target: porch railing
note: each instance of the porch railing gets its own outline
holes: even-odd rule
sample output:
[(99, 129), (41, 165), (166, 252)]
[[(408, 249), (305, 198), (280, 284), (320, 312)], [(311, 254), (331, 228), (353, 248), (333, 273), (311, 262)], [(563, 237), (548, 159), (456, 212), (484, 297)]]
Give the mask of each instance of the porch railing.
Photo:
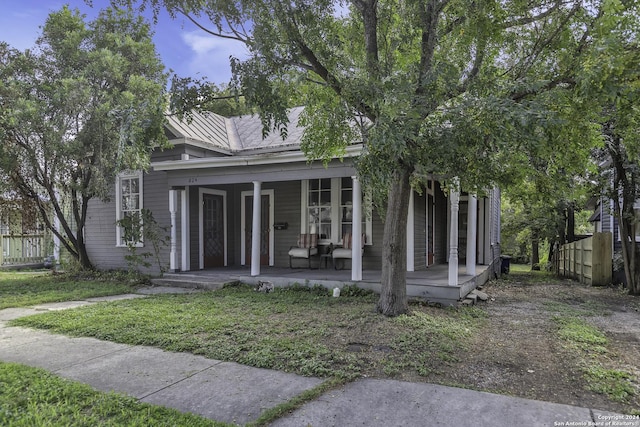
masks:
[(609, 231), (604, 233), (596, 233), (591, 237), (560, 246), (554, 257), (554, 269), (558, 275), (575, 279), (585, 284), (600, 286), (611, 283), (612, 279), (612, 235)]
[(14, 234), (0, 234), (0, 265), (10, 265), (40, 263), (44, 261), (45, 255), (45, 234), (12, 235)]

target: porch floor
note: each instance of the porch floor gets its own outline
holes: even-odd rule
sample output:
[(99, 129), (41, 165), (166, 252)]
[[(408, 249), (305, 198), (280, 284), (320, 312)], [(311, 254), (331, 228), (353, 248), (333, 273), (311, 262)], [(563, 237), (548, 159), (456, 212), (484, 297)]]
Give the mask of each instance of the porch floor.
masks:
[[(195, 287), (202, 283), (224, 283), (237, 280), (245, 283), (254, 284), (258, 281), (271, 281), (277, 286), (285, 286), (297, 283), (310, 286), (317, 284), (330, 288), (354, 285), (380, 293), (381, 270), (364, 270), (362, 281), (355, 282), (351, 280), (351, 273), (350, 269), (336, 270), (330, 266), (326, 268), (313, 269), (303, 268), (261, 267), (260, 275), (253, 277), (250, 273), (250, 267), (246, 267), (231, 267), (167, 274), (157, 282), (173, 283), (188, 287), (190, 282)], [(458, 286), (448, 286), (448, 264), (433, 265), (425, 270), (407, 272), (407, 293), (409, 297), (417, 297), (432, 302), (447, 305), (455, 305), (474, 289), (491, 279), (489, 265), (476, 265), (476, 276), (467, 275), (465, 265), (460, 265), (458, 269)]]

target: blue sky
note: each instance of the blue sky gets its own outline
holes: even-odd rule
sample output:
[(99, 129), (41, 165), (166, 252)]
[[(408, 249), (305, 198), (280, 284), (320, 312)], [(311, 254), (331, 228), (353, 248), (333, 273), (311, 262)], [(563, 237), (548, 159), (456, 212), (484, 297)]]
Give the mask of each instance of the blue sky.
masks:
[[(244, 46), (238, 42), (218, 39), (205, 33), (183, 17), (177, 17), (174, 21), (165, 12), (159, 17), (157, 26), (153, 28), (155, 45), (167, 69), (172, 68), (174, 72), (183, 77), (208, 77), (209, 81), (219, 84), (228, 82), (230, 78), (229, 55), (240, 56), (246, 55)], [(23, 50), (33, 46), (49, 13), (60, 9), (66, 3), (73, 9), (78, 8), (82, 13), (87, 15), (86, 20), (92, 20), (100, 9), (109, 6), (109, 0), (93, 0), (93, 7), (89, 7), (83, 0), (0, 0), (0, 39), (17, 49)]]

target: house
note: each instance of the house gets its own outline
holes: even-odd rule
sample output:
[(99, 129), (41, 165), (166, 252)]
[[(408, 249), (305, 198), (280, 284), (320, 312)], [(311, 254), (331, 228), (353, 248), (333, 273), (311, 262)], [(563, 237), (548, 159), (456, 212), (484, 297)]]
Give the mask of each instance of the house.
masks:
[[(593, 212), (587, 221), (593, 224), (593, 230), (594, 234), (603, 233), (607, 233), (611, 234), (610, 242), (608, 250), (609, 257), (611, 257), (611, 265), (612, 271), (610, 276), (613, 283), (625, 283), (624, 267), (622, 265), (621, 244), (619, 222), (618, 218), (613, 214), (614, 210), (614, 200), (604, 195), (590, 197), (586, 205), (586, 209)], [(635, 211), (637, 216), (640, 216), (640, 204), (636, 203)], [(636, 229), (636, 242), (639, 242), (640, 229)]]
[(42, 265), (47, 256), (53, 255), (54, 248), (53, 235), (42, 225), (37, 208), (16, 195), (7, 193), (0, 197), (0, 267), (7, 268)]
[[(354, 249), (364, 240), (364, 255), (345, 262), (344, 281), (362, 282), (363, 272), (380, 271), (383, 231), (383, 223), (375, 211), (368, 208), (352, 163), (362, 149), (360, 143), (347, 147), (345, 159), (335, 159), (326, 165), (321, 162), (308, 162), (300, 147), (303, 129), (297, 125), (302, 108), (294, 108), (289, 113), (290, 125), (285, 139), (274, 132), (263, 138), (261, 122), (257, 116), (224, 117), (211, 113), (196, 113), (190, 123), (169, 117), (166, 131), (173, 148), (153, 154), (151, 172), (132, 171), (118, 176), (111, 203), (92, 202), (89, 207), (86, 235), (88, 252), (96, 267), (104, 269), (125, 268), (124, 257), (127, 250), (122, 231), (115, 223), (118, 219), (143, 208), (151, 210), (157, 222), (170, 227), (170, 245), (160, 254), (174, 273), (226, 268), (250, 269), (250, 277), (259, 277), (272, 268), (289, 268), (289, 250), (301, 233), (318, 233), (321, 252), (332, 245), (339, 246), (345, 233), (352, 232)], [(455, 194), (447, 198), (437, 179), (431, 179), (421, 193), (415, 192), (411, 195), (408, 229), (407, 262), (409, 271), (421, 272), (439, 265), (443, 269), (450, 259), (448, 285), (458, 286), (458, 260), (467, 264), (467, 274), (476, 277), (476, 263), (490, 276), (489, 269), (499, 258), (500, 193), (497, 189), (489, 191), (487, 197), (478, 198)]]

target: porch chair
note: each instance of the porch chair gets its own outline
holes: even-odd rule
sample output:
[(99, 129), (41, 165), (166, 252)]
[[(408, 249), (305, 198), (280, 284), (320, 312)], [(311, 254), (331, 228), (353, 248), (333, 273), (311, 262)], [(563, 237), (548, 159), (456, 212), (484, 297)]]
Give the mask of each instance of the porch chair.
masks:
[(291, 246), (288, 253), (289, 257), (289, 262), (290, 268), (293, 268), (292, 263), (292, 258), (306, 258), (308, 261), (308, 266), (311, 270), (311, 257), (312, 257), (318, 254), (318, 234), (300, 234), (296, 246)]
[[(353, 249), (352, 244), (353, 242), (351, 233), (344, 233), (341, 247), (334, 248), (332, 254), (334, 267), (337, 271), (338, 267), (336, 261), (338, 259), (352, 259)], [(361, 240), (362, 254), (363, 256), (365, 245), (366, 235), (362, 234)], [(343, 269), (344, 267), (344, 261), (343, 263)]]

